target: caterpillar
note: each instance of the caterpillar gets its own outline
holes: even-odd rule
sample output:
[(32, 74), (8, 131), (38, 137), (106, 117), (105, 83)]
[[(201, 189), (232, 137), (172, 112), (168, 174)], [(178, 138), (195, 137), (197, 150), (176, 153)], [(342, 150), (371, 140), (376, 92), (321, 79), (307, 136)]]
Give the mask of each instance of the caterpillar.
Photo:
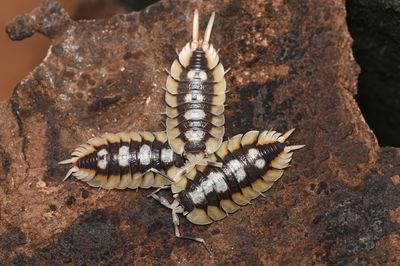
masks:
[(204, 36), (204, 40), (199, 40), (199, 18), (198, 11), (195, 9), (193, 23), (193, 40), (187, 43), (179, 53), (177, 58), (172, 65), (166, 83), (165, 101), (167, 105), (166, 110), (166, 130), (169, 144), (175, 153), (185, 156), (191, 165), (204, 164), (208, 155), (213, 153), (220, 147), (225, 131), (224, 104), (226, 96), (226, 82), (224, 77), (226, 72), (213, 45), (209, 43), (212, 29), (215, 17), (214, 11), (209, 20)]
[(219, 149), (209, 158), (222, 163), (222, 167), (218, 167), (198, 165), (189, 172), (180, 180), (170, 185), (175, 200), (171, 203), (166, 199), (154, 193), (150, 195), (165, 206), (171, 209), (175, 228), (176, 237), (187, 238), (206, 244), (202, 238), (180, 237), (178, 212), (192, 223), (200, 225), (205, 225), (225, 218), (228, 214), (236, 212), (240, 207), (246, 205), (266, 191), (283, 175), (284, 170), (289, 164), (292, 158), (293, 151), (304, 147), (304, 145), (297, 145), (287, 146), (285, 142), (295, 129), (291, 129), (284, 134), (273, 131), (250, 131), (244, 134), (237, 135), (227, 141), (223, 142)]
[(65, 180), (72, 175), (94, 187), (99, 187), (107, 189), (124, 189), (128, 188), (133, 189), (155, 187), (163, 187), (169, 185), (171, 181), (170, 176), (174, 176), (184, 164), (184, 158), (176, 153), (169, 147), (166, 134), (163, 132), (128, 132), (113, 134), (106, 134), (101, 137), (96, 137), (89, 140), (84, 144), (81, 145), (72, 152), (70, 159), (59, 162), (59, 164), (72, 164), (72, 166), (66, 175), (64, 179)]

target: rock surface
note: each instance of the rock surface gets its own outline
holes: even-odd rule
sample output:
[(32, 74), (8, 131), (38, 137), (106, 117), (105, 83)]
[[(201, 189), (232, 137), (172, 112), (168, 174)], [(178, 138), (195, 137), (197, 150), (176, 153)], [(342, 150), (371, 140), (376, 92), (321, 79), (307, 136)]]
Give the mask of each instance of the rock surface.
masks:
[[(161, 1), (144, 10), (103, 20), (73, 21), (55, 1), (46, 0), (37, 9), (12, 21), (6, 29), (10, 37), (18, 41), (39, 31), (54, 41), (42, 63), (16, 87), (11, 100), (0, 104), (0, 218), (0, 264), (112, 264), (134, 263), (231, 264), (348, 264), (400, 264), (400, 151), (394, 148), (380, 148), (364, 120), (354, 100), (358, 69), (351, 52), (351, 39), (346, 27), (344, 1), (329, 1), (323, 5), (315, 0), (285, 2), (280, 0), (258, 1), (227, 0), (223, 1)], [(211, 41), (219, 48), (224, 65), (233, 68), (226, 77), (230, 91), (227, 101), (229, 107), (226, 113), (227, 137), (253, 129), (275, 129), (282, 131), (295, 127), (296, 131), (290, 141), (296, 144), (306, 144), (306, 148), (295, 153), (292, 166), (267, 194), (220, 222), (207, 226), (196, 226), (181, 218), (181, 230), (186, 234), (204, 238), (216, 254), (212, 259), (199, 243), (175, 239), (169, 210), (146, 197), (149, 191), (109, 191), (94, 189), (73, 179), (61, 182), (67, 168), (59, 166), (57, 162), (68, 157), (72, 149), (92, 136), (127, 130), (162, 130), (161, 113), (164, 109), (162, 88), (166, 79), (163, 68), (169, 68), (175, 56), (175, 48), (181, 48), (191, 37), (192, 11), (199, 8), (203, 29), (210, 13), (215, 10), (218, 16)]]

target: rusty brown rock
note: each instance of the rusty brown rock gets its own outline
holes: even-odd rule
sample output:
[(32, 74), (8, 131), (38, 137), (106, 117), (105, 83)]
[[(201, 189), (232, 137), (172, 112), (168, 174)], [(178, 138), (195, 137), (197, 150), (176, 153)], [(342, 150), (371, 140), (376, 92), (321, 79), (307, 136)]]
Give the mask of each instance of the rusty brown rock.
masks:
[[(18, 84), (10, 101), (0, 104), (0, 218), (0, 260), (2, 264), (56, 264), (134, 263), (231, 264), (240, 262), (244, 264), (378, 264), (384, 262), (398, 264), (400, 225), (394, 221), (400, 202), (400, 189), (392, 180), (400, 171), (400, 151), (394, 148), (380, 148), (364, 120), (354, 100), (358, 69), (351, 52), (351, 40), (346, 27), (344, 1), (329, 1), (322, 5), (317, 0), (297, 1), (242, 1), (238, 0), (212, 1), (162, 1), (142, 11), (113, 17), (105, 20), (71, 21), (63, 9), (55, 1), (47, 0), (31, 13), (16, 18), (6, 29), (12, 39), (19, 40), (39, 32), (54, 40), (44, 61)], [(168, 68), (175, 56), (175, 48), (181, 48), (191, 37), (191, 15), (195, 8), (199, 8), (202, 19), (216, 10), (217, 18), (212, 40), (216, 47), (220, 47), (222, 60), (232, 70), (227, 76), (230, 92), (227, 101), (227, 137), (252, 129), (275, 129), (283, 131), (293, 127), (298, 128), (290, 142), (307, 146), (296, 153), (291, 167), (266, 195), (220, 222), (207, 226), (196, 226), (183, 219), (181, 229), (185, 234), (203, 237), (212, 248), (216, 256), (212, 259), (200, 244), (175, 238), (169, 210), (145, 197), (149, 191), (109, 191), (94, 189), (73, 179), (61, 182), (67, 168), (58, 166), (57, 162), (67, 157), (73, 148), (93, 136), (126, 130), (162, 130), (160, 114), (164, 109), (162, 88), (167, 77), (162, 68)]]

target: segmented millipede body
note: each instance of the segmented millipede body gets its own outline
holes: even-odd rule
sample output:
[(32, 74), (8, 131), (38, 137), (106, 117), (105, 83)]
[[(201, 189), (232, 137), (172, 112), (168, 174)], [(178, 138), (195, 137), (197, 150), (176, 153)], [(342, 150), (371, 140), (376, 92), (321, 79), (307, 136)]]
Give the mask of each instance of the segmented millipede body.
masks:
[(156, 187), (161, 187), (171, 184), (166, 175), (174, 176), (180, 167), (184, 165), (184, 161), (183, 157), (173, 152), (168, 143), (166, 134), (163, 132), (128, 132), (127, 133), (107, 134), (103, 136), (90, 139), (87, 143), (80, 146), (71, 154), (72, 158), (60, 162), (60, 164), (72, 164), (72, 167), (67, 174), (65, 179), (72, 175), (94, 187), (101, 187), (107, 189), (120, 189), (131, 188), (129, 189)]
[[(171, 185), (175, 199), (173, 204), (163, 204), (172, 209), (176, 219), (176, 213), (182, 213), (191, 223), (203, 225), (223, 219), (227, 214), (236, 212), (240, 206), (244, 206), (270, 188), (282, 175), (292, 158), (293, 151), (301, 148), (305, 145), (286, 146), (284, 142), (293, 131), (293, 129), (282, 135), (274, 131), (250, 131), (245, 134), (239, 134), (224, 142), (215, 154), (211, 155), (210, 159), (222, 162), (222, 167), (204, 166), (197, 166), (178, 182)], [(159, 200), (160, 196), (153, 197)]]
[(208, 155), (216, 151), (221, 145), (225, 130), (224, 129), (225, 119), (223, 114), (226, 90), (225, 71), (215, 48), (209, 42), (215, 15), (215, 13), (212, 14), (207, 26), (203, 40), (199, 40), (199, 23), (197, 9), (194, 14), (193, 29), (193, 40), (185, 45), (178, 55), (178, 57), (173, 63), (167, 79), (165, 99), (167, 105), (166, 112), (167, 117), (166, 122), (168, 141), (171, 147), (176, 153), (185, 155), (191, 164), (196, 164), (201, 161)]

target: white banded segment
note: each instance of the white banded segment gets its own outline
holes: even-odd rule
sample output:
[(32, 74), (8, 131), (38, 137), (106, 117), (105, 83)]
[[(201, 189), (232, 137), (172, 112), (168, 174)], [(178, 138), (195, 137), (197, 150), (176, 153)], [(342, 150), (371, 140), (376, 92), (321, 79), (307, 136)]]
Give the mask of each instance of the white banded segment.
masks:
[(181, 155), (176, 154), (169, 146), (165, 132), (123, 132), (116, 134), (107, 134), (101, 137), (92, 138), (86, 143), (80, 146), (73, 151), (70, 158), (59, 163), (62, 164), (72, 164), (71, 168), (66, 175), (65, 179), (72, 175), (94, 187), (99, 187), (109, 189), (123, 189), (127, 188), (134, 189), (139, 188), (160, 187), (171, 184), (167, 177), (174, 177), (184, 164), (184, 160)]
[[(203, 157), (216, 151), (221, 144), (225, 131), (224, 127), (225, 121), (223, 113), (226, 95), (226, 82), (224, 77), (225, 72), (215, 48), (209, 43), (215, 14), (213, 13), (207, 26), (203, 40), (199, 39), (199, 28), (198, 13), (196, 9), (193, 22), (193, 40), (185, 45), (178, 55), (177, 59), (173, 62), (167, 79), (165, 99), (167, 105), (166, 116), (167, 114), (166, 126), (168, 141), (172, 149), (179, 154), (203, 154)], [(186, 157), (190, 160), (193, 156)]]
[(261, 195), (271, 187), (280, 178), (292, 159), (293, 151), (304, 147), (304, 145), (295, 145), (289, 146), (284, 143), (293, 131), (291, 130), (283, 135), (275, 131), (250, 131), (243, 135), (237, 135), (227, 141), (223, 142), (221, 146), (216, 153), (210, 156), (210, 159), (223, 163), (221, 168), (209, 166), (196, 166), (193, 170), (186, 174), (184, 178), (177, 182), (172, 184), (171, 188), (180, 205), (183, 209), (183, 213), (190, 222), (197, 224), (207, 224), (224, 218), (227, 214), (235, 212), (240, 208)]
[(206, 116), (206, 114), (204, 110), (200, 109), (190, 109), (184, 113), (184, 118), (187, 120), (201, 120), (205, 118)]
[(108, 153), (107, 149), (102, 148), (97, 154), (98, 159), (97, 166), (98, 168), (104, 170), (108, 167), (107, 166), (109, 159), (107, 158), (108, 154)]
[(122, 146), (120, 146), (118, 154), (118, 162), (119, 166), (124, 167), (125, 167), (129, 166), (130, 154), (129, 147), (124, 145)]

